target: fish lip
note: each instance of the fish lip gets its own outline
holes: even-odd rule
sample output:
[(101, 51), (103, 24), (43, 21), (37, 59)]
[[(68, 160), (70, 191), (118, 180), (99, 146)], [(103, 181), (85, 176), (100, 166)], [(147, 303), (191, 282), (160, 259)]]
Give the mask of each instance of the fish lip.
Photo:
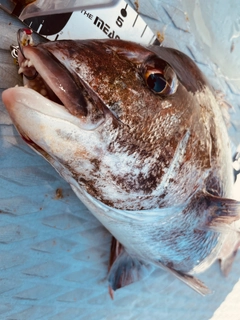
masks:
[(27, 144), (28, 145), (38, 153), (44, 157), (44, 158), (50, 162), (50, 158), (51, 158), (50, 154), (48, 153), (36, 143), (27, 135), (26, 134), (21, 128), (21, 127), (16, 125), (16, 127), (18, 131), (22, 138)]
[[(96, 129), (108, 119), (110, 118), (114, 127), (118, 126), (119, 122), (117, 118), (105, 104), (105, 103), (95, 92), (78, 74), (74, 74), (74, 70), (70, 71), (54, 54), (47, 46), (41, 45), (43, 46), (29, 46), (23, 47), (23, 54), (26, 59), (30, 61), (39, 74), (45, 81), (48, 86), (60, 101), (56, 101), (56, 99), (49, 99), (64, 106), (69, 113), (81, 120), (83, 129), (90, 130)], [(55, 76), (55, 71), (59, 76)]]
[[(25, 64), (25, 68), (22, 69), (24, 75), (27, 80), (37, 81), (36, 77), (39, 75), (43, 81), (55, 96), (53, 101), (63, 105), (70, 113), (82, 119), (86, 118), (88, 115), (87, 102), (85, 96), (85, 91), (81, 83), (81, 78), (77, 83), (75, 78), (59, 60), (49, 51), (44, 47), (28, 45), (22, 48), (22, 53), (19, 58), (20, 66)], [(30, 64), (28, 68), (27, 62)]]
[(2, 98), (5, 105), (15, 125), (20, 132), (18, 122), (15, 118), (15, 114), (17, 114), (15, 111), (15, 104), (20, 105), (20, 110), (24, 107), (33, 111), (37, 113), (42, 114), (49, 117), (59, 119), (65, 121), (82, 129), (88, 129), (84, 127), (89, 125), (86, 121), (85, 123), (78, 118), (73, 115), (61, 104), (59, 104), (51, 100), (46, 98), (38, 92), (30, 88), (26, 87), (19, 86), (15, 86), (15, 87), (4, 90), (2, 94)]
[[(37, 92), (29, 88), (25, 88), (21, 86), (17, 86), (3, 91), (2, 95), (2, 99), (14, 124), (18, 132), (25, 142), (35, 151), (42, 156), (49, 162), (53, 161), (54, 157), (51, 152), (51, 149), (44, 147), (47, 146), (38, 134), (42, 129), (46, 136), (51, 136), (51, 134), (44, 129), (44, 117), (50, 118), (51, 123), (56, 120), (62, 124), (68, 126), (79, 133), (81, 136), (81, 132), (87, 130), (91, 130), (88, 123), (85, 124), (78, 118), (69, 113), (64, 106), (58, 104), (44, 97)], [(37, 125), (34, 125), (34, 119), (40, 119)]]
[[(10, 88), (6, 90), (3, 91), (2, 96), (3, 103), (4, 103), (11, 117), (18, 132), (22, 138), (30, 147), (43, 156), (48, 160), (50, 157), (50, 155), (42, 148), (31, 139), (21, 127), (18, 122), (14, 121), (14, 112), (12, 112), (12, 105), (9, 100), (9, 95), (12, 99), (13, 95), (12, 90), (20, 90), (24, 88), (22, 87), (17, 86), (14, 88)], [(32, 89), (27, 89), (30, 90)]]

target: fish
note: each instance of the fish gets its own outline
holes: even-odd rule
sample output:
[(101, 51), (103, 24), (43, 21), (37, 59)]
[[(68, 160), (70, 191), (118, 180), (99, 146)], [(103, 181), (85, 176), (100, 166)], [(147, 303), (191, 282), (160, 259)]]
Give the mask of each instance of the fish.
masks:
[(3, 92), (2, 99), (17, 130), (27, 144), (40, 155), (45, 158), (70, 185), (75, 194), (112, 235), (108, 274), (109, 293), (113, 298), (114, 291), (149, 276), (155, 268), (160, 268), (170, 273), (202, 295), (210, 294), (210, 289), (195, 275), (208, 269), (216, 260), (220, 260), (222, 273), (228, 274), (240, 244), (239, 230), (240, 202), (231, 199), (233, 183), (230, 142), (219, 102), (211, 85), (192, 59), (178, 50), (161, 46), (143, 46), (136, 43), (117, 39), (91, 40), (62, 40), (35, 45), (28, 43), (19, 50), (19, 71), (23, 76), (26, 85), (10, 88)]

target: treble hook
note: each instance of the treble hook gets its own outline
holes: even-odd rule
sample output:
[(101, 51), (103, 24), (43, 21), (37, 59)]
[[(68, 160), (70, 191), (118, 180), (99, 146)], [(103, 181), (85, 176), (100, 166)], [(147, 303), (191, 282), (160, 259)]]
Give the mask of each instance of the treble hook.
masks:
[(11, 45), (10, 47), (11, 53), (12, 58), (14, 59), (16, 64), (18, 65), (18, 52), (19, 46), (15, 45)]
[(32, 30), (30, 29), (24, 28), (20, 28), (17, 33), (17, 37), (18, 47), (21, 52), (22, 56), (26, 59), (26, 58), (23, 52), (22, 46), (33, 45), (32, 36), (31, 38), (32, 33)]
[[(24, 59), (26, 59), (25, 55), (24, 55), (22, 47), (25, 46), (29, 45), (33, 45), (32, 35), (33, 31), (31, 29), (23, 28), (21, 29), (19, 29), (17, 33), (17, 38), (18, 46), (12, 46), (13, 48), (12, 52), (12, 56), (18, 56), (18, 52), (15, 51), (19, 49)], [(23, 74), (25, 78), (29, 80), (34, 80), (38, 75), (38, 73), (37, 70), (33, 76), (28, 76), (24, 74)]]

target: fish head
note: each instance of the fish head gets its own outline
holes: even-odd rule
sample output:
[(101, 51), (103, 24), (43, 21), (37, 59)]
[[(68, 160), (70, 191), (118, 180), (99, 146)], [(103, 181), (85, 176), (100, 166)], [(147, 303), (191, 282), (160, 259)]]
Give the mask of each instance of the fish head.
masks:
[[(208, 289), (197, 279), (188, 274), (203, 271), (216, 259), (228, 232), (227, 226), (239, 219), (239, 203), (226, 198), (231, 180), (231, 158), (227, 131), (214, 93), (199, 69), (191, 59), (177, 50), (154, 46), (146, 48), (135, 43), (118, 40), (89, 40), (75, 41), (69, 40), (52, 42), (35, 46), (25, 46), (19, 54), (20, 73), (24, 74), (27, 87), (14, 87), (3, 92), (3, 101), (16, 127), (23, 138), (32, 148), (50, 162), (71, 186), (83, 202), (118, 241), (112, 248), (109, 277), (110, 292), (142, 277), (142, 271), (149, 263), (167, 270), (202, 294), (209, 293)], [(228, 270), (236, 251), (225, 259), (223, 270)], [(239, 244), (238, 232), (229, 240), (235, 249)]]
[[(182, 201), (201, 185), (211, 169), (211, 163), (220, 149), (217, 139), (213, 148), (212, 137), (216, 135), (216, 127), (213, 120), (215, 104), (211, 90), (203, 93), (208, 86), (205, 78), (190, 58), (176, 50), (158, 47), (146, 48), (137, 44), (120, 40), (85, 40), (79, 41), (64, 40), (37, 45), (23, 47), (23, 54), (20, 54), (20, 70), (25, 76), (28, 87), (17, 87), (6, 90), (3, 94), (3, 100), (17, 129), (27, 143), (56, 167), (57, 163), (62, 169), (61, 174), (69, 181), (73, 179), (92, 196), (110, 206), (128, 210), (143, 209), (164, 205), (171, 200), (177, 189), (179, 196), (175, 196), (176, 201)], [(194, 168), (196, 177), (190, 175)]]

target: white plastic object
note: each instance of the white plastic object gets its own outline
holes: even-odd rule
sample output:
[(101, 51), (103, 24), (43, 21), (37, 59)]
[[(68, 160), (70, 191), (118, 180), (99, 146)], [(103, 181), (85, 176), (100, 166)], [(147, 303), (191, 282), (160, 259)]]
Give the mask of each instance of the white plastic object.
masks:
[(97, 8), (107, 6), (112, 6), (116, 4), (119, 0), (66, 0), (68, 1), (62, 0), (50, 0), (46, 1), (42, 0), (37, 0), (25, 7), (21, 13), (19, 17), (22, 21), (30, 17), (42, 16), (45, 15), (62, 13), (67, 12), (71, 12), (83, 9), (90, 8)]

